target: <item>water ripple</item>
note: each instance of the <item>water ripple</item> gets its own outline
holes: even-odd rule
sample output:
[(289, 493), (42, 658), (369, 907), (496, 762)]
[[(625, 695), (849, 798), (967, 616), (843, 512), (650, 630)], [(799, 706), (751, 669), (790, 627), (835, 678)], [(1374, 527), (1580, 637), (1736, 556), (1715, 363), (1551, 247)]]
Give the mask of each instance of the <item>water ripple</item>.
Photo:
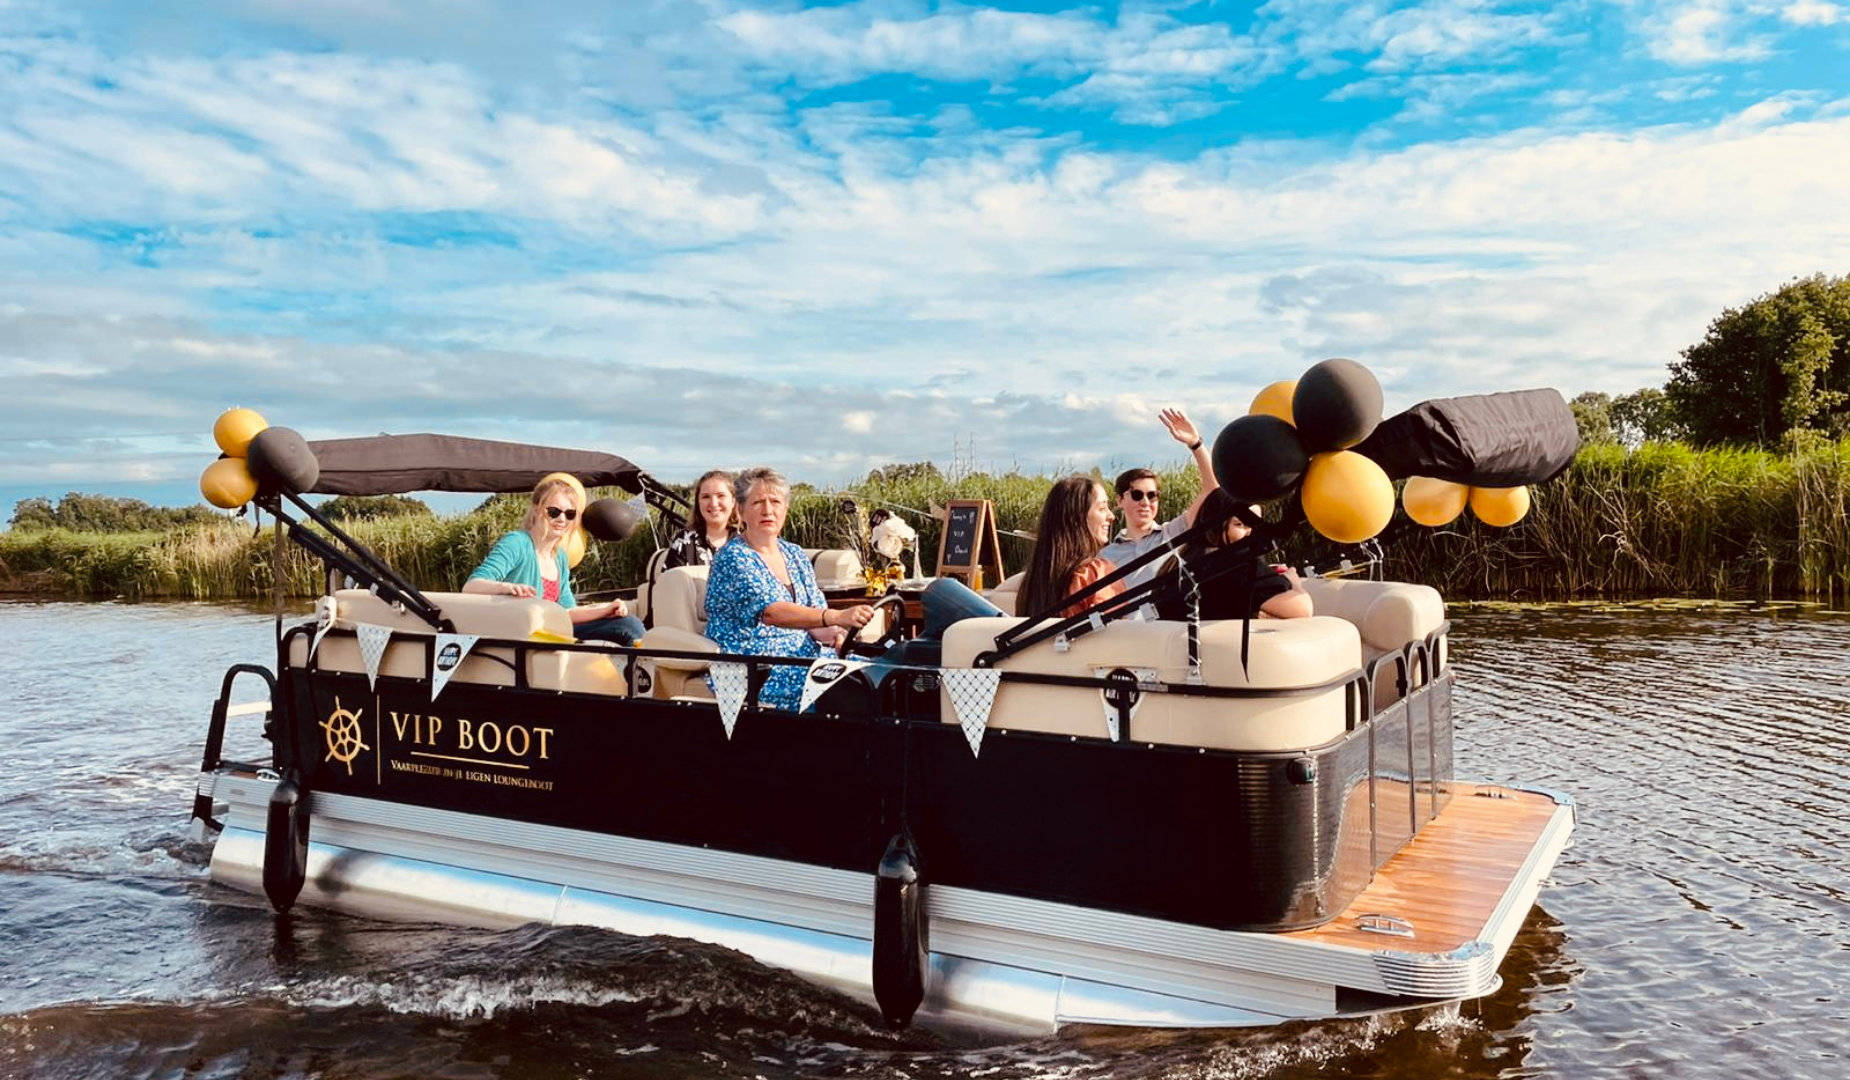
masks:
[[(1503, 967), (1504, 987), (1488, 999), (1420, 1014), (1239, 1032), (1068, 1031), (1053, 1039), (996, 1045), (884, 1029), (870, 1009), (717, 948), (575, 928), (485, 930), (377, 924), (308, 910), (278, 921), (261, 901), (205, 882), (203, 854), (182, 838), (208, 709), (227, 663), (272, 655), (269, 616), (203, 605), (0, 604), (0, 911), (0, 1076), (450, 1076), (454, 1077), (683, 1076), (1307, 1078), (1329, 1076), (1813, 1077), (1843, 1074), (1850, 1046), (1850, 618), (1800, 612), (1589, 607), (1468, 612), (1455, 619), (1459, 774), (1536, 783), (1576, 797), (1579, 830)], [(254, 730), (236, 730), (228, 748), (256, 745)]]

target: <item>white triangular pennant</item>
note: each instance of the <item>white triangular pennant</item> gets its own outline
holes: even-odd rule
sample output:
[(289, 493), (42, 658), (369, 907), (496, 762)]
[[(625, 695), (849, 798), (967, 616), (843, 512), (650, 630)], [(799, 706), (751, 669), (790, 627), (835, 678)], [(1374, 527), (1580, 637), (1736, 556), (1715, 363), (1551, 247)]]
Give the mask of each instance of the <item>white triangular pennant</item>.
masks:
[(709, 665), (709, 673), (727, 737), (731, 737), (747, 691), (749, 674), (748, 665), (732, 662), (714, 662)]
[(432, 687), (431, 697), (433, 701), (458, 669), (479, 636), (438, 632), (435, 636)]
[[(1124, 734), (1120, 729), (1119, 710), (1113, 702), (1107, 688), (1101, 688), (1100, 699), (1105, 718), (1108, 735), (1113, 742), (1120, 741)], [(1115, 666), (1108, 668), (1094, 668), (1095, 674), (1105, 678), (1113, 671), (1127, 671), (1134, 675), (1138, 683), (1155, 682), (1158, 673), (1156, 669), (1139, 667), (1129, 668)], [(1134, 718), (1146, 695), (1140, 691), (1134, 693), (1129, 710), (1129, 717)]]
[(359, 647), (369, 681), (369, 687), (375, 687), (377, 675), (387, 643), (392, 632), (390, 627), (373, 624), (359, 623), (354, 625)]
[(867, 661), (822, 657), (812, 662), (806, 674), (797, 711), (802, 712), (808, 710), (819, 696), (855, 670), (869, 665)]
[(317, 627), (312, 640), (308, 656), (312, 660), (322, 640), (333, 626), (337, 612), (337, 603), (332, 595), (320, 597), (316, 605)]
[(975, 756), (980, 754), (980, 747), (997, 690), (1001, 672), (993, 668), (946, 668), (941, 671), (940, 676), (950, 696), (956, 717)]

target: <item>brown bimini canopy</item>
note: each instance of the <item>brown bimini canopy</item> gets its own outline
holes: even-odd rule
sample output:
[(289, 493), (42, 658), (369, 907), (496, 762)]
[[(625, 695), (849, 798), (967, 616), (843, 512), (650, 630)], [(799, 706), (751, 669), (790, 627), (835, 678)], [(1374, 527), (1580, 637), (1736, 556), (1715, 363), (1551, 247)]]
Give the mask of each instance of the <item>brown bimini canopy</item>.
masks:
[(642, 470), (622, 457), (604, 452), (557, 448), (434, 434), (411, 434), (328, 440), (308, 443), (320, 466), (319, 480), (309, 490), (315, 493), (342, 495), (375, 495), (430, 491), (491, 493), (529, 491), (549, 472), (568, 472), (588, 487), (615, 486), (631, 492), (642, 492)]
[(1354, 451), (1375, 460), (1393, 480), (1418, 475), (1481, 487), (1509, 487), (1543, 482), (1562, 472), (1573, 459), (1580, 442), (1574, 414), (1558, 391), (1549, 388), (1430, 400), (1382, 422)]

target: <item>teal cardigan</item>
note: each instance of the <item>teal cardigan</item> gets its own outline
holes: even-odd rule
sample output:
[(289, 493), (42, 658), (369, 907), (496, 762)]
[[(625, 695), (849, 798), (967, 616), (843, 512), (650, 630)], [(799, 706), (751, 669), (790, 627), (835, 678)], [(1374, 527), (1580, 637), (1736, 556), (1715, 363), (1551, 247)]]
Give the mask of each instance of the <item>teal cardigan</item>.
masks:
[[(470, 580), (483, 579), (531, 586), (537, 595), (543, 595), (543, 586), (536, 548), (530, 534), (523, 529), (506, 535), (497, 542), (482, 563), (470, 575)], [(560, 586), (559, 605), (568, 609), (576, 605), (570, 582), (570, 572), (566, 553), (562, 544), (555, 552)]]

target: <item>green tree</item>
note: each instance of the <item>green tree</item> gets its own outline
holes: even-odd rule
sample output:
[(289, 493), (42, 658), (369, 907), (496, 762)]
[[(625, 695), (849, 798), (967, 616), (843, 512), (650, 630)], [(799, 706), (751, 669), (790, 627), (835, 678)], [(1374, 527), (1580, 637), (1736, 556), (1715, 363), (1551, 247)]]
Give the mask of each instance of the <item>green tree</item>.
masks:
[(1612, 399), (1608, 393), (1589, 391), (1575, 396), (1569, 403), (1577, 424), (1581, 445), (1587, 445), (1612, 442), (1616, 440), (1612, 414)]
[(334, 520), (366, 521), (409, 516), (433, 516), (430, 507), (418, 499), (403, 495), (392, 494), (373, 496), (335, 496), (317, 507), (326, 516)]
[(221, 514), (201, 505), (180, 508), (151, 506), (143, 500), (70, 492), (54, 505), (46, 498), (30, 498), (17, 502), (11, 521), (13, 530), (28, 531), (61, 528), (77, 532), (108, 533), (163, 531), (219, 520)]
[(48, 530), (56, 527), (55, 509), (50, 499), (42, 497), (32, 497), (16, 502), (10, 524), (11, 528), (18, 531)]
[(1850, 431), (1850, 276), (1830, 277), (1819, 274), (1794, 281), (1737, 309), (1727, 309), (1711, 323), (1704, 340), (1683, 350), (1683, 361), (1671, 365), (1672, 376), (1665, 390), (1671, 415), (1696, 445), (1739, 444), (1767, 447), (1778, 443), (1791, 432), (1814, 429), (1840, 436)]
[(899, 486), (914, 483), (942, 484), (945, 479), (936, 465), (928, 462), (898, 463), (871, 470), (863, 483), (869, 485)]
[(1617, 440), (1627, 446), (1636, 447), (1645, 442), (1664, 442), (1682, 439), (1685, 431), (1672, 410), (1666, 391), (1658, 388), (1643, 388), (1612, 400), (1610, 411), (1611, 422)]

